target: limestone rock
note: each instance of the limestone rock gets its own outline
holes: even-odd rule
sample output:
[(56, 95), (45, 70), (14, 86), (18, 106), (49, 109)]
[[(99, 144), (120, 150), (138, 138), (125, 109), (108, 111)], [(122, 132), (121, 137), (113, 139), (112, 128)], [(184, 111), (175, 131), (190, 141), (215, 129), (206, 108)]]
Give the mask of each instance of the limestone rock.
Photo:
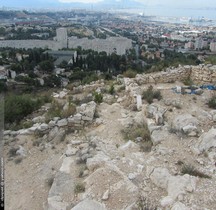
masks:
[(162, 207), (167, 207), (172, 205), (174, 201), (174, 199), (170, 196), (166, 196), (168, 197), (164, 197), (160, 202)]
[(93, 119), (96, 108), (96, 103), (93, 101), (90, 102), (86, 104), (83, 104), (79, 107), (77, 107), (77, 112), (81, 114), (82, 117), (80, 117), (84, 119), (82, 120), (90, 121), (94, 120)]
[(81, 202), (71, 209), (72, 210), (106, 210), (105, 205), (93, 200), (86, 199), (82, 201)]
[(45, 121), (45, 117), (43, 116), (39, 116), (32, 119), (33, 124), (34, 123), (44, 123)]
[(191, 192), (195, 190), (196, 188), (196, 183), (198, 180), (198, 178), (193, 176), (191, 176), (187, 174), (183, 175), (185, 176), (173, 176), (169, 177), (167, 189), (168, 195), (172, 197), (173, 199), (177, 199), (179, 195), (186, 194), (186, 192)]
[(57, 124), (59, 127), (67, 126), (68, 122), (67, 119), (62, 119), (58, 121)]
[(26, 156), (26, 150), (21, 146), (19, 146), (19, 148), (16, 152), (16, 154), (22, 156)]
[(215, 149), (216, 145), (216, 129), (213, 128), (211, 129), (207, 132), (202, 134), (199, 139), (199, 142), (197, 147), (200, 153), (205, 152), (203, 151), (208, 151), (209, 149), (214, 147)]
[(192, 125), (187, 125), (182, 128), (183, 132), (189, 136), (196, 136), (198, 131), (196, 126)]
[(110, 192), (109, 189), (103, 194), (102, 199), (103, 200), (105, 201), (109, 199)]
[(67, 94), (67, 92), (65, 91), (61, 91), (59, 94), (59, 98), (61, 98), (61, 99), (65, 97)]
[(59, 171), (67, 174), (70, 174), (71, 168), (71, 164), (75, 162), (74, 161), (71, 157), (65, 157), (62, 163), (62, 165)]
[(162, 125), (164, 122), (163, 115), (165, 114), (166, 110), (166, 109), (162, 107), (155, 104), (151, 104), (147, 106), (146, 111), (146, 116), (149, 118), (154, 118), (155, 120), (156, 125)]
[[(104, 195), (104, 191), (105, 192), (110, 189), (111, 195), (109, 198), (109, 202), (106, 203), (108, 209), (113, 209), (113, 205), (111, 204), (115, 203), (115, 209), (125, 209), (125, 206), (127, 206), (133, 203), (137, 200), (138, 194), (138, 187), (134, 185), (122, 171), (112, 163), (109, 164), (102, 168), (99, 168), (95, 171), (89, 176), (85, 179), (86, 187), (85, 196), (89, 197), (94, 196), (95, 199), (100, 200), (102, 195)], [(118, 201), (121, 200), (121, 202)]]
[(174, 128), (179, 131), (184, 132), (186, 133), (184, 134), (189, 134), (193, 131), (198, 132), (197, 126), (199, 125), (199, 121), (196, 118), (189, 114), (182, 114), (184, 115), (179, 115), (173, 120), (173, 124), (172, 122)]
[(58, 143), (62, 142), (63, 141), (64, 141), (66, 133), (64, 129), (59, 129), (59, 131), (55, 137), (54, 137), (52, 141)]
[(156, 145), (165, 140), (168, 138), (169, 138), (170, 133), (169, 135), (168, 131), (164, 130), (161, 130), (157, 129), (159, 130), (154, 130), (151, 135), (151, 141), (152, 141), (154, 145)]
[(136, 97), (137, 103), (137, 110), (141, 110), (142, 106), (142, 100), (141, 95), (137, 95), (137, 99)]
[(54, 197), (49, 197), (48, 200), (48, 210), (67, 210), (68, 203), (62, 201), (61, 197), (59, 196), (52, 196)]
[(75, 155), (76, 155), (76, 154), (78, 151), (78, 149), (74, 147), (73, 148), (71, 144), (68, 144), (67, 147), (68, 147), (65, 153), (66, 156), (69, 157)]
[(59, 132), (59, 129), (56, 125), (55, 127), (51, 129), (48, 135), (48, 139), (47, 137), (48, 141), (50, 141), (56, 137), (57, 136)]
[(169, 169), (159, 167), (154, 169), (150, 176), (151, 181), (157, 186), (161, 188), (166, 189), (168, 185), (168, 182), (171, 176), (168, 170)]
[(44, 131), (49, 129), (49, 125), (45, 123), (44, 123), (40, 125), (38, 129), (40, 131)]
[(146, 118), (144, 114), (144, 112), (140, 111), (141, 112), (136, 112), (135, 116), (134, 117), (134, 121), (136, 124), (140, 124), (141, 125), (145, 123), (146, 122)]
[(179, 202), (176, 202), (173, 206), (171, 210), (190, 210), (190, 208), (186, 207), (183, 203)]
[(74, 197), (74, 192), (75, 180), (73, 179), (72, 178), (70, 174), (63, 172), (64, 171), (63, 169), (61, 173), (61, 171), (57, 172), (56, 176), (55, 177), (54, 181), (50, 189), (48, 196), (48, 198), (55, 196), (61, 196), (61, 198), (64, 198), (64, 195), (70, 195), (72, 199), (73, 195)]
[(98, 168), (104, 166), (106, 162), (110, 160), (110, 158), (102, 152), (98, 152), (98, 154), (91, 158), (88, 158), (86, 163), (87, 167), (90, 171), (93, 171)]
[(138, 152), (140, 149), (139, 145), (134, 142), (130, 140), (129, 141), (120, 147), (119, 146), (119, 150), (125, 153), (127, 153)]

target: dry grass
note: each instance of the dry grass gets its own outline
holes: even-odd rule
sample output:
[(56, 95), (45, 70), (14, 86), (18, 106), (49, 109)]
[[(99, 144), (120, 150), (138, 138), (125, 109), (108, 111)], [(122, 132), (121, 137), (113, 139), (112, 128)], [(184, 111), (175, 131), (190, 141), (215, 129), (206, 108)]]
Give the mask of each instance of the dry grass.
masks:
[(212, 177), (200, 171), (193, 166), (194, 165), (189, 164), (185, 164), (182, 166), (181, 173), (184, 174), (189, 174), (189, 175), (198, 177), (203, 178), (210, 178)]
[(135, 140), (139, 137), (141, 137), (142, 140), (139, 142), (138, 143), (140, 146), (141, 151), (146, 152), (150, 152), (153, 145), (152, 141), (151, 140), (151, 135), (149, 130), (147, 124), (142, 124), (144, 125), (133, 125), (132, 127), (125, 129), (121, 131), (123, 135), (123, 138), (128, 141), (128, 140), (137, 141)]
[(151, 203), (148, 199), (142, 196), (141, 195), (138, 199), (138, 201), (136, 203), (136, 208), (137, 206), (136, 210), (157, 210), (157, 207)]

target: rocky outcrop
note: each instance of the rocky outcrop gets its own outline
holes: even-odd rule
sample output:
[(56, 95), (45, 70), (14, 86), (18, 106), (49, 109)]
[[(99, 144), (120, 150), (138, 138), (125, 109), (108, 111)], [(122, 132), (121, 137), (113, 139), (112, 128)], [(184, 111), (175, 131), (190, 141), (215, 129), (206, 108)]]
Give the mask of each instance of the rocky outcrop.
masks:
[(129, 180), (127, 176), (124, 175), (116, 166), (112, 165), (107, 165), (104, 167), (99, 168), (94, 172), (89, 176), (89, 177), (85, 179), (86, 187), (85, 197), (94, 197), (94, 199), (99, 200), (103, 199), (108, 190), (110, 195), (109, 195), (106, 200), (108, 200), (107, 207), (109, 209), (111, 209), (111, 205), (115, 204), (115, 209), (124, 209), (125, 206), (128, 206), (135, 202), (138, 195), (138, 188)]
[(202, 134), (199, 139), (199, 144), (198, 142), (197, 148), (200, 154), (201, 153), (207, 151), (212, 148), (216, 148), (216, 129), (214, 128), (210, 129), (209, 131)]
[(182, 176), (174, 176), (169, 173), (168, 169), (157, 167), (159, 168), (154, 168), (151, 173), (150, 176), (151, 181), (157, 186), (163, 189), (167, 189), (166, 190), (168, 194), (168, 198), (162, 200), (163, 205), (168, 205), (168, 203), (172, 203), (172, 199), (173, 201), (177, 199), (178, 199), (178, 197), (187, 193), (189, 193), (193, 192), (196, 188), (196, 184), (199, 178), (186, 174)]
[(174, 129), (185, 134), (189, 136), (195, 136), (197, 135), (199, 131), (198, 128), (199, 122), (196, 118), (189, 114), (182, 114), (184, 115), (179, 115), (175, 117), (172, 123), (172, 129)]
[(149, 118), (153, 118), (155, 121), (156, 125), (163, 125), (164, 121), (164, 115), (166, 112), (168, 110), (163, 107), (159, 106), (155, 104), (151, 104), (149, 105), (148, 105), (145, 112), (146, 112), (146, 116)]
[[(58, 128), (73, 127), (77, 129), (81, 128), (85, 124), (91, 123), (93, 120), (96, 108), (96, 103), (92, 101), (86, 104), (83, 104), (79, 107), (77, 107), (77, 113), (74, 115), (67, 118), (63, 118), (61, 119), (58, 117), (53, 118), (48, 124), (43, 122), (46, 119), (43, 117), (39, 117), (33, 118), (32, 122), (37, 122), (31, 127), (26, 129), (22, 129), (15, 132), (13, 131), (7, 130), (9, 131), (4, 131), (4, 136), (9, 135), (7, 136), (16, 135), (29, 135), (37, 133), (38, 134), (49, 134), (49, 141), (50, 139), (50, 135), (56, 135), (58, 132)], [(54, 132), (54, 134), (51, 133)]]
[(86, 199), (82, 201), (81, 202), (71, 209), (72, 210), (106, 210), (105, 205), (93, 200), (87, 199)]
[(81, 120), (85, 121), (89, 121), (91, 122), (93, 120), (96, 108), (96, 103), (93, 101), (86, 104), (83, 104), (79, 107), (77, 107), (77, 113), (80, 113), (81, 117)]
[(168, 185), (169, 180), (171, 176), (171, 175), (168, 170), (169, 169), (163, 168), (155, 168), (151, 174), (150, 177), (151, 181), (157, 186), (161, 188), (166, 189)]

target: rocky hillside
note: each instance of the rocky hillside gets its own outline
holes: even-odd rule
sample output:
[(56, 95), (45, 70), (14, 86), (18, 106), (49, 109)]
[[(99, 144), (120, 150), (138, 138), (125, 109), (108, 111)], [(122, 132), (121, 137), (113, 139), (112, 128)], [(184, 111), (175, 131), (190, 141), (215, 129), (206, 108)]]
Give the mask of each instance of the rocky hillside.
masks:
[[(184, 210), (212, 210), (216, 209), (216, 111), (207, 105), (208, 101), (214, 94), (214, 90), (202, 89), (191, 95), (185, 86), (182, 92), (182, 82), (157, 83), (154, 81), (151, 89), (147, 81), (143, 82), (144, 75), (137, 75), (135, 79), (123, 78), (118, 78), (118, 81), (113, 82), (114, 90), (102, 80), (90, 85), (75, 87), (71, 90), (60, 90), (52, 95), (53, 101), (62, 105), (62, 110), (67, 110), (71, 102), (77, 105), (74, 113), (68, 116), (64, 115), (48, 118), (47, 114), (53, 105), (48, 103), (26, 120), (33, 124), (30, 128), (14, 131), (8, 130), (4, 131), (4, 143), (6, 175), (6, 209), (13, 210), (131, 210), (139, 209)], [(103, 103), (94, 103), (99, 101), (94, 95), (103, 95)], [(152, 93), (153, 97), (151, 103), (149, 97)]]

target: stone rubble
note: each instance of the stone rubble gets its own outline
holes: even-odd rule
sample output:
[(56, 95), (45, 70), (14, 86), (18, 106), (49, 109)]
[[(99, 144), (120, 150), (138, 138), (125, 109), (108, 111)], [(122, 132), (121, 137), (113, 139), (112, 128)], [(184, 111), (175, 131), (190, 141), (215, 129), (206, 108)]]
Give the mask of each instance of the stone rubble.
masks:
[[(132, 79), (127, 78), (119, 79), (125, 87), (125, 95), (115, 96), (115, 104), (108, 103), (112, 99), (107, 97), (107, 102), (98, 105), (93, 101), (81, 104), (76, 110), (75, 114), (67, 118), (54, 118), (48, 123), (42, 115), (32, 119), (33, 127), (16, 131), (4, 130), (4, 138), (10, 146), (16, 148), (15, 155), (25, 157), (25, 161), (31, 155), (27, 139), (35, 135), (38, 142), (40, 152), (58, 145), (64, 142), (65, 151), (60, 150), (61, 155), (59, 159), (60, 167), (53, 172), (54, 178), (48, 193), (45, 210), (131, 210), (138, 209), (137, 204), (140, 197), (147, 198), (161, 210), (192, 210), (215, 209), (216, 169), (216, 111), (207, 109), (204, 105), (198, 109), (195, 105), (191, 107), (179, 97), (173, 98), (168, 96), (147, 106), (140, 98), (143, 90), (141, 85), (152, 83), (163, 83), (186, 79), (190, 76), (195, 82), (202, 84), (210, 83), (216, 80), (216, 66), (180, 66), (175, 69), (167, 69), (163, 72), (139, 75)], [(144, 139), (139, 136), (124, 143), (121, 134), (121, 129), (127, 129), (133, 125), (141, 125), (145, 123), (148, 127), (150, 132), (152, 146), (150, 151), (143, 151), (140, 144)], [(212, 178), (206, 179), (193, 175), (183, 174), (181, 169), (188, 162)], [(73, 89), (74, 93), (95, 90), (102, 92), (104, 84), (102, 80), (101, 82), (83, 86), (78, 86)], [(67, 89), (58, 93), (54, 93), (53, 97), (60, 100), (64, 98), (70, 93)], [(195, 97), (204, 102), (205, 93), (198, 89), (199, 94)], [(86, 189), (76, 194), (75, 190), (78, 183)], [(130, 105), (135, 105), (137, 109), (132, 111)], [(182, 92), (181, 88), (177, 85), (177, 92)], [(32, 163), (39, 169), (39, 163)], [(99, 117), (95, 119), (96, 110)], [(183, 106), (182, 110), (175, 107)], [(128, 100), (128, 105), (122, 105)], [(70, 128), (72, 132), (68, 133)], [(23, 141), (19, 140), (25, 137)]]

